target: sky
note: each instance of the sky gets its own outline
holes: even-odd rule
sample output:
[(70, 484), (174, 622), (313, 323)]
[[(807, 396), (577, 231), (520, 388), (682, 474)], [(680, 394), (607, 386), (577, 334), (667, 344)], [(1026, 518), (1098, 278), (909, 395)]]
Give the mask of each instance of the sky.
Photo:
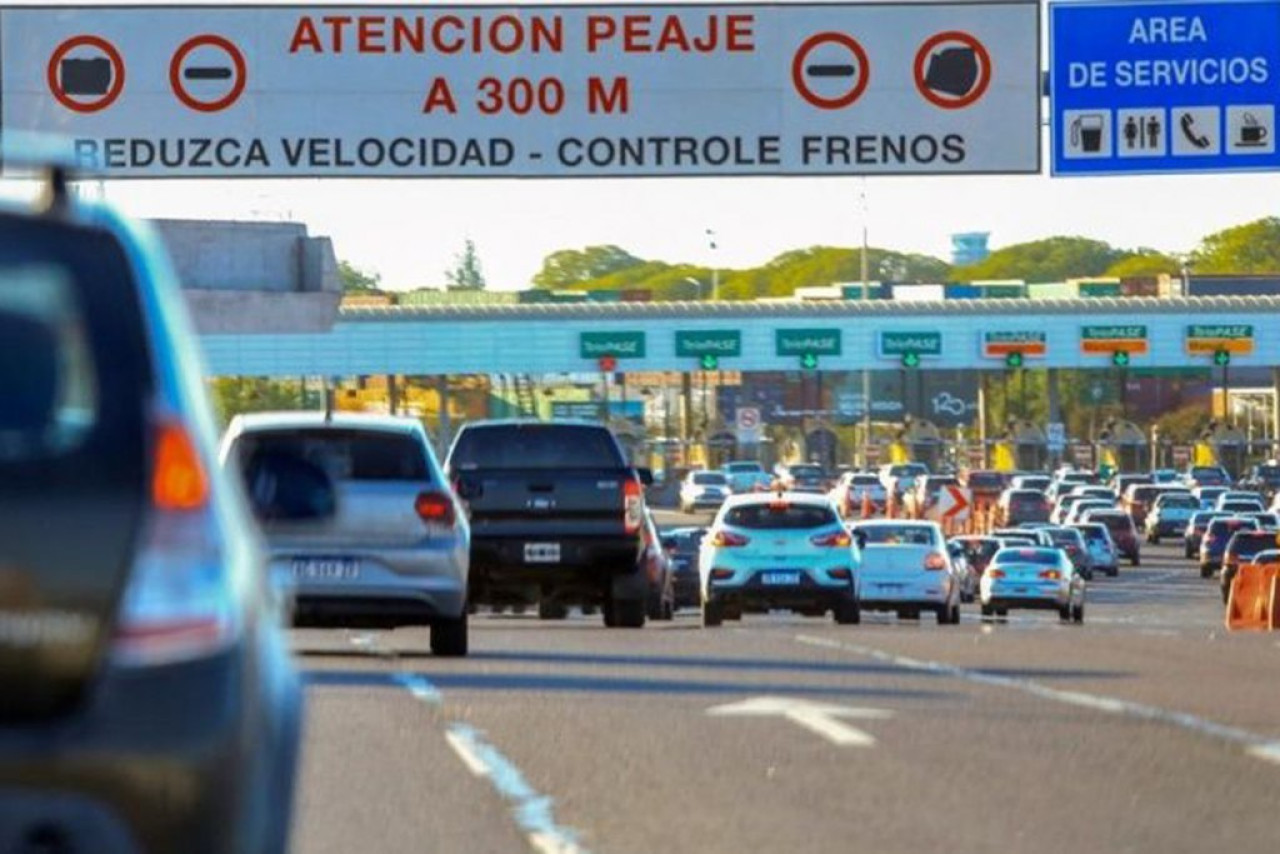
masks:
[[(474, 241), (491, 289), (525, 289), (547, 255), (561, 249), (613, 243), (642, 258), (732, 269), (758, 265), (783, 252), (816, 245), (858, 246), (865, 223), (872, 246), (949, 258), (951, 233), (988, 230), (993, 248), (1055, 235), (1083, 235), (1126, 248), (1149, 247), (1173, 253), (1190, 252), (1206, 233), (1280, 212), (1280, 174), (1255, 173), (1234, 175), (1060, 178), (1045, 175), (1008, 177), (856, 177), (474, 180), (119, 181), (106, 183), (105, 196), (136, 216), (159, 217), (294, 220), (333, 240), (338, 257), (381, 276), (384, 286), (397, 289), (439, 285), (467, 240)], [(1042, 3), (1042, 60), (1047, 60), (1046, 14)], [(1043, 160), (1048, 160), (1047, 134), (1042, 133)], [(713, 251), (707, 231), (715, 233)]]
[[(549, 253), (562, 249), (614, 243), (643, 258), (730, 268), (755, 266), (787, 250), (816, 245), (859, 246), (864, 217), (860, 196), (865, 182), (870, 245), (949, 258), (951, 233), (989, 230), (993, 248), (1059, 234), (1093, 237), (1120, 247), (1147, 246), (1170, 252), (1190, 251), (1206, 233), (1280, 212), (1280, 175), (1247, 175), (1071, 178), (1023, 177), (683, 179), (416, 181), (239, 181), (213, 187), (207, 182), (118, 182), (108, 185), (107, 197), (137, 216), (290, 220), (304, 222), (312, 234), (332, 237), (338, 257), (381, 275), (385, 286), (397, 289), (443, 285), (444, 274), (468, 238), (475, 242), (490, 289), (524, 289)], [(710, 249), (706, 230), (714, 230), (717, 249)]]

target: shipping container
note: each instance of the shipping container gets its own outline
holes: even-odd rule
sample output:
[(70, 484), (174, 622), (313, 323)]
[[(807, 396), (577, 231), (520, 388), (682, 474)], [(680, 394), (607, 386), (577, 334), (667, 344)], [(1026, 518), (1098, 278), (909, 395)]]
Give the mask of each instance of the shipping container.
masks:
[(1235, 296), (1280, 296), (1280, 276), (1250, 275), (1228, 276), (1206, 276), (1192, 275), (1187, 283), (1186, 295), (1198, 297)]

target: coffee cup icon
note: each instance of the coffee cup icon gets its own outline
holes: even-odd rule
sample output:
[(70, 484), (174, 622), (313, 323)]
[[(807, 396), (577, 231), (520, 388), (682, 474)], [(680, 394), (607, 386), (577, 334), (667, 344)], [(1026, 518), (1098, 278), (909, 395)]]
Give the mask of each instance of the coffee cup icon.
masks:
[(1106, 125), (1104, 114), (1083, 114), (1074, 119), (1070, 126), (1070, 147), (1086, 153), (1099, 153), (1102, 149), (1103, 135)]
[(1238, 146), (1265, 146), (1268, 135), (1268, 129), (1260, 124), (1256, 117), (1251, 113), (1245, 112), (1239, 130)]

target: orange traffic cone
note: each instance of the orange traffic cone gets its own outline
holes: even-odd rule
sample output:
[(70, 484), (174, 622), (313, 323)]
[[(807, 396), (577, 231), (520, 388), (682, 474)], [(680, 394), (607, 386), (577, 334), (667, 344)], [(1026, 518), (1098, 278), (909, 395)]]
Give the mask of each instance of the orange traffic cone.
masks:
[(860, 513), (860, 517), (865, 520), (871, 518), (873, 512), (873, 508), (871, 498), (869, 491), (864, 490), (862, 494)]

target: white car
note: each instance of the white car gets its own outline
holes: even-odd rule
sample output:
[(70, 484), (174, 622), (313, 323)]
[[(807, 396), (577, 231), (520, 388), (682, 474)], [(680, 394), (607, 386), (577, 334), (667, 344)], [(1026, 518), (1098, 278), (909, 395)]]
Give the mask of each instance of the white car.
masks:
[(1201, 510), (1210, 511), (1214, 510), (1216, 506), (1218, 498), (1228, 491), (1227, 487), (1216, 486), (1195, 487), (1192, 491), (1193, 496), (1199, 501)]
[(715, 627), (725, 619), (740, 619), (743, 613), (763, 613), (773, 609), (785, 609), (815, 617), (831, 611), (837, 624), (860, 623), (859, 550), (854, 538), (843, 524), (827, 496), (784, 492), (734, 496), (726, 501), (702, 542), (699, 557), (703, 626)]
[(1082, 576), (1076, 572), (1070, 560), (1061, 550), (1050, 548), (1007, 548), (1000, 551), (994, 556), (980, 582), (980, 601), (983, 618), (1005, 617), (1010, 609), (1056, 610), (1062, 620), (1084, 623), (1086, 584)]
[(900, 619), (917, 619), (922, 611), (934, 611), (939, 624), (959, 624), (962, 581), (950, 558), (943, 532), (937, 523), (926, 521), (874, 520), (855, 524), (850, 528), (863, 544), (861, 585), (863, 609), (896, 612)]
[(698, 470), (689, 473), (682, 482), (679, 500), (682, 512), (691, 513), (704, 509), (718, 509), (730, 494), (729, 480), (723, 472)]
[(1072, 504), (1069, 510), (1065, 513), (1061, 524), (1065, 526), (1071, 526), (1083, 521), (1085, 514), (1094, 510), (1115, 509), (1115, 503), (1104, 499), (1086, 498)]
[(1191, 518), (1199, 509), (1199, 502), (1193, 495), (1177, 492), (1169, 492), (1157, 496), (1152, 509), (1145, 518), (1145, 533), (1147, 542), (1157, 545), (1162, 537), (1171, 537), (1184, 531)]
[[(1224, 492), (1218, 497), (1213, 509), (1234, 512), (1266, 512), (1262, 496), (1254, 492), (1233, 490)], [(1257, 508), (1251, 507), (1255, 503)]]
[(887, 492), (876, 474), (864, 472), (847, 472), (841, 476), (837, 484), (828, 494), (842, 516), (848, 518), (861, 515), (864, 496), (869, 499), (873, 513), (882, 512), (886, 506)]

